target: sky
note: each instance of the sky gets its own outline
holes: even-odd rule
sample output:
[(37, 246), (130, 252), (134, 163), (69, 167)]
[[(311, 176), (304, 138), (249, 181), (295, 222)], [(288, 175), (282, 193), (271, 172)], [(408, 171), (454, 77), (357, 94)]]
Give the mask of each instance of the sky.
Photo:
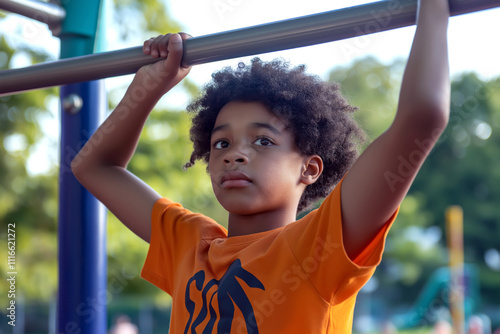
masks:
[[(280, 20), (368, 3), (372, 1), (360, 0), (304, 0), (189, 0), (175, 1), (167, 1), (168, 10), (175, 20), (182, 26), (182, 30), (194, 36), (200, 36)], [(406, 59), (409, 53), (415, 27), (407, 27), (370, 35), (318, 45), (260, 55), (265, 60), (282, 57), (288, 60), (294, 65), (306, 64), (309, 72), (319, 75), (326, 79), (330, 70), (337, 66), (347, 66), (353, 62), (367, 56), (372, 56), (387, 64), (398, 58)], [(500, 9), (493, 9), (450, 18), (448, 36), (450, 71), (453, 76), (472, 71), (478, 73), (483, 79), (487, 79), (500, 76)], [(52, 35), (45, 25), (12, 15), (0, 25), (0, 29), (6, 32), (13, 41), (23, 44), (29, 44), (42, 49), (53, 55), (54, 60), (58, 57), (59, 40)], [(38, 144), (28, 164), (28, 171), (33, 174), (44, 172), (58, 162), (57, 144), (59, 131), (58, 100), (48, 101), (53, 113), (52, 117), (42, 120), (49, 136), (46, 140)], [(240, 61), (248, 61), (253, 56), (194, 66), (189, 76), (194, 82), (201, 86), (210, 79), (210, 74), (225, 66), (234, 66)], [(119, 43), (118, 33), (113, 27), (112, 20), (108, 19), (109, 27), (106, 38), (107, 51), (140, 45), (142, 41), (132, 39), (129, 44)], [(186, 96), (181, 90), (175, 90), (161, 102), (181, 108), (188, 102)], [(131, 75), (124, 78), (114, 78), (105, 80), (108, 88), (131, 80)], [(28, 66), (27, 59), (20, 56), (13, 60), (14, 67)], [(16, 141), (12, 140), (10, 145), (16, 146)]]

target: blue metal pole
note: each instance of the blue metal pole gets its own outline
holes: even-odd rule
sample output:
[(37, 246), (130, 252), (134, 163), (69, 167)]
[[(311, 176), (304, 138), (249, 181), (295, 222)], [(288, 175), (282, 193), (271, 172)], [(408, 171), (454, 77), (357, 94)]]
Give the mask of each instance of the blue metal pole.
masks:
[[(57, 333), (105, 334), (107, 327), (107, 315), (106, 311), (108, 292), (106, 287), (107, 277), (105, 209), (93, 196), (78, 183), (71, 171), (70, 164), (72, 159), (97, 128), (104, 116), (107, 105), (102, 81), (90, 81), (61, 87), (61, 125), (59, 211), (59, 282), (57, 320)], [(94, 52), (95, 39), (100, 8), (100, 0), (89, 0), (85, 1), (65, 1), (66, 17), (62, 25), (61, 40), (61, 58), (66, 58), (91, 54)]]
[[(62, 104), (68, 109), (62, 111), (60, 184), (59, 213), (59, 281), (57, 333), (106, 333), (106, 299), (107, 295), (106, 282), (106, 230), (104, 217), (105, 211), (103, 206), (89, 193), (80, 185), (71, 172), (70, 165), (72, 159), (78, 150), (95, 130), (100, 122), (105, 106), (105, 99), (103, 92), (102, 81), (92, 81), (61, 87), (61, 94)], [(81, 102), (82, 108), (76, 111)], [(74, 108), (75, 115), (69, 108)]]

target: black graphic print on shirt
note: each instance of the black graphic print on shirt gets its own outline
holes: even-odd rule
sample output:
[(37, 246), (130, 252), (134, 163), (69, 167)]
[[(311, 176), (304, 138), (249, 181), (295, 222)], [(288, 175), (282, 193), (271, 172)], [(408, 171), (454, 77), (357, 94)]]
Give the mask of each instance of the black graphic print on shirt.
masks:
[[(250, 301), (241, 285), (239, 280), (243, 281), (249, 287), (265, 290), (264, 286), (253, 274), (242, 268), (240, 259), (236, 259), (229, 267), (220, 280), (212, 279), (205, 283), (205, 272), (201, 270), (191, 277), (187, 283), (185, 295), (185, 306), (190, 315), (184, 331), (185, 334), (204, 333), (212, 333), (216, 320), (219, 320), (216, 333), (230, 333), (235, 311), (235, 306), (240, 310), (243, 315), (248, 333), (259, 333), (255, 318), (254, 311)], [(199, 313), (195, 315), (196, 303), (191, 298), (190, 292), (193, 283), (195, 289), (201, 292), (202, 306), (198, 305)], [(209, 320), (205, 327), (197, 329), (208, 317)], [(217, 299), (218, 311), (213, 306), (214, 299)]]

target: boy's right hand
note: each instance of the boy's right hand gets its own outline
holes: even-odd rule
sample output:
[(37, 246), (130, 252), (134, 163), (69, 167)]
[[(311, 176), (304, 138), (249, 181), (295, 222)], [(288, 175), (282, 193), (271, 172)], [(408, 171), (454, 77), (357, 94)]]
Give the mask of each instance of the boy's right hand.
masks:
[(157, 58), (166, 58), (153, 64), (144, 66), (139, 70), (137, 74), (150, 82), (158, 83), (160, 85), (155, 85), (160, 89), (160, 93), (164, 94), (182, 80), (189, 72), (191, 67), (182, 67), (181, 63), (183, 54), (183, 41), (192, 37), (189, 34), (184, 33), (172, 34), (160, 35), (145, 41), (143, 47), (144, 54)]

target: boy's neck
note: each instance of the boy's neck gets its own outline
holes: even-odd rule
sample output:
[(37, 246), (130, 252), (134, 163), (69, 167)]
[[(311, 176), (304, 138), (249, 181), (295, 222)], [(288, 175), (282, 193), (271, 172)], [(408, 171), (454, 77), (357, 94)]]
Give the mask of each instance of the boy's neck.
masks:
[(271, 230), (282, 227), (296, 220), (296, 210), (287, 209), (289, 210), (284, 210), (264, 212), (248, 215), (240, 215), (232, 213), (229, 213), (228, 220), (228, 237), (247, 235)]

